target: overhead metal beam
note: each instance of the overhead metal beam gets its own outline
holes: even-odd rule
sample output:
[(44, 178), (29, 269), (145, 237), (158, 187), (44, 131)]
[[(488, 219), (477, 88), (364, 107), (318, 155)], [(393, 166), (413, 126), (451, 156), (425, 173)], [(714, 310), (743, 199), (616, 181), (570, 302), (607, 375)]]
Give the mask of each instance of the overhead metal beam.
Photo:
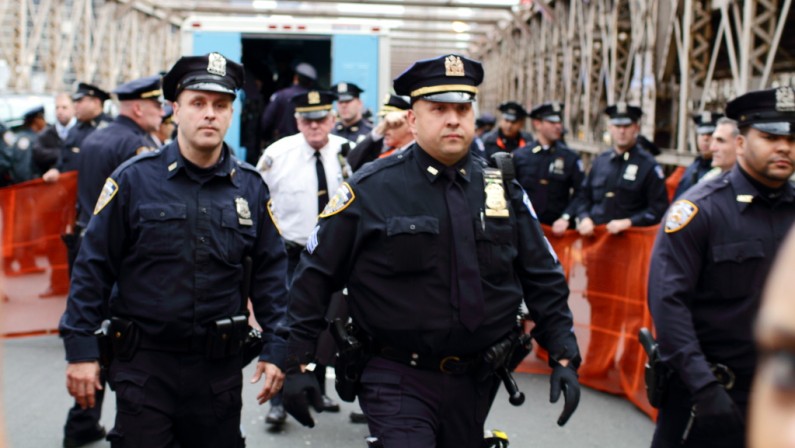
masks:
[(420, 33), (434, 33), (457, 34), (470, 34), (484, 35), (488, 34), (488, 30), (471, 29), (462, 33), (460, 33), (451, 29), (433, 28), (412, 27), (399, 26), (391, 28), (392, 31), (400, 31)]
[(390, 34), (391, 41), (412, 42), (426, 42), (430, 41), (439, 42), (464, 43), (469, 44), (473, 42), (472, 39), (457, 39), (449, 37), (433, 36), (418, 36), (396, 35), (394, 33)]
[(307, 0), (311, 3), (331, 3), (336, 4), (373, 5), (403, 6), (429, 8), (427, 7), (450, 8), (462, 8), (509, 11), (512, 9), (512, 5), (497, 5), (488, 2), (480, 3), (460, 3), (452, 1), (436, 2), (431, 1), (413, 0), (346, 0), (342, 1), (336, 0)]
[(182, 1), (178, 2), (169, 2), (169, 10), (188, 13), (225, 14), (250, 15), (276, 15), (281, 16), (286, 15), (300, 17), (327, 18), (343, 18), (411, 21), (424, 22), (442, 22), (465, 21), (470, 23), (495, 24), (502, 20), (511, 19), (507, 13), (499, 17), (493, 16), (485, 17), (481, 15), (463, 18), (453, 15), (435, 15), (416, 13), (390, 15), (382, 13), (362, 12), (347, 12), (324, 10), (305, 10), (282, 8), (255, 8), (251, 6), (238, 5), (215, 1)]

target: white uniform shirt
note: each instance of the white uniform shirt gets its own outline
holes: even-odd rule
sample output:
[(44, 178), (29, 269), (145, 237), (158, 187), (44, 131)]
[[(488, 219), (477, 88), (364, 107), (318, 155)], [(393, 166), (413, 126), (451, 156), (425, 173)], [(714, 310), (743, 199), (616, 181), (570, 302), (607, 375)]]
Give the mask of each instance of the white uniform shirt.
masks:
[[(315, 154), (316, 150), (307, 144), (303, 134), (299, 133), (281, 139), (266, 148), (257, 164), (258, 169), (269, 188), (272, 202), (272, 210), (283, 239), (305, 246), (318, 220), (318, 185), (315, 165), (316, 161)], [(329, 142), (320, 151), (325, 173), (329, 200), (343, 182), (342, 166), (338, 155), (342, 144), (350, 142), (346, 139), (333, 135), (329, 135)]]

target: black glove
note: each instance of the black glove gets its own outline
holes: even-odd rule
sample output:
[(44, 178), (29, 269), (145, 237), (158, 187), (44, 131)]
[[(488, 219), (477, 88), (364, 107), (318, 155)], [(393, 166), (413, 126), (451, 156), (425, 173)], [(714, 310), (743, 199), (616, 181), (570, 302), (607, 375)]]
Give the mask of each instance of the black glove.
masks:
[(712, 383), (694, 394), (694, 407), (696, 422), (698, 426), (715, 430), (731, 430), (744, 425), (743, 417), (738, 408), (729, 395), (723, 386), (717, 383)]
[(578, 381), (578, 375), (574, 369), (560, 365), (556, 365), (550, 377), (551, 386), (550, 391), (550, 402), (555, 403), (559, 400), (561, 392), (563, 389), (565, 402), (563, 410), (557, 422), (558, 426), (563, 426), (578, 407), (580, 396), (580, 385)]
[(283, 388), (283, 405), (286, 412), (292, 416), (303, 425), (309, 427), (314, 427), (314, 421), (309, 411), (309, 405), (311, 404), (317, 412), (322, 412), (323, 406), (322, 395), (316, 378), (314, 372), (308, 371), (301, 373), (288, 373), (285, 377)]

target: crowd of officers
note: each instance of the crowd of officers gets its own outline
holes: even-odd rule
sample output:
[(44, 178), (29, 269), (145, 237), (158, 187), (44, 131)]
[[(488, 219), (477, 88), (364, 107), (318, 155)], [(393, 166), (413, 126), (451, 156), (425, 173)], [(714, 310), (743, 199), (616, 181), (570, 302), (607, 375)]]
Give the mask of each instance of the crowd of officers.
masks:
[[(622, 101), (605, 108), (612, 147), (594, 158), (589, 171), (565, 141), (564, 104), (551, 99), (528, 110), (518, 100), (501, 103), (498, 119), (484, 110), (476, 119), (474, 103), (484, 70), (478, 62), (454, 54), (416, 62), (394, 81), (394, 93), (383, 100), (377, 126), (364, 118), (361, 87), (341, 81), (325, 91), (316, 87), (317, 71), (307, 63), (296, 64), (293, 85), (274, 94), (262, 115), (264, 150), (255, 153), (256, 167), (238, 159), (223, 140), (233, 115), (232, 103), (244, 80), (243, 67), (217, 53), (180, 59), (168, 73), (124, 83), (111, 92), (120, 113), (112, 119), (102, 107), (111, 94), (85, 82), (72, 94), (56, 96), (56, 124), (46, 125), (42, 106), (31, 109), (0, 157), (4, 186), (38, 177), (53, 183), (62, 172), (78, 170), (76, 225), (66, 231), (72, 285), (60, 328), (66, 349), (68, 390), (77, 399), (65, 426), (64, 447), (80, 446), (107, 436), (114, 446), (241, 446), (240, 430), (242, 347), (249, 342), (247, 298), (261, 328), (262, 347), (252, 382), (265, 378), (258, 402), (272, 401), (266, 422), (281, 426), (289, 413), (307, 427), (315, 423), (307, 408), (335, 412), (340, 406), (325, 392), (325, 368), (334, 363), (335, 345), (326, 328), (340, 318), (364, 352), (354, 370), (359, 402), (372, 435), (371, 446), (481, 447), (485, 419), (508, 362), (517, 347), (517, 311), (523, 301), (535, 326), (532, 335), (550, 354), (552, 402), (563, 394), (566, 404), (558, 424), (564, 424), (578, 404), (580, 352), (574, 334), (565, 275), (540, 226), (548, 225), (554, 237), (572, 229), (589, 238), (601, 224), (610, 235), (662, 223), (652, 256), (648, 297), (667, 385), (652, 446), (744, 446), (750, 387), (759, 356), (751, 336), (767, 272), (795, 217), (795, 198), (789, 179), (795, 169), (795, 91), (789, 87), (751, 92), (730, 101), (724, 113), (706, 112), (694, 116), (699, 154), (694, 163), (668, 179), (681, 178), (670, 208), (664, 173), (639, 135), (642, 109)], [(116, 390), (118, 416), (109, 434), (98, 422), (105, 382)], [(498, 362), (483, 359), (497, 347), (509, 347)], [(775, 359), (788, 368), (791, 390), (792, 351)], [(113, 357), (98, 364), (108, 339)], [(102, 327), (108, 338), (99, 344), (95, 332)], [(508, 442), (492, 437), (489, 447)], [(529, 116), (533, 133), (524, 130)]]

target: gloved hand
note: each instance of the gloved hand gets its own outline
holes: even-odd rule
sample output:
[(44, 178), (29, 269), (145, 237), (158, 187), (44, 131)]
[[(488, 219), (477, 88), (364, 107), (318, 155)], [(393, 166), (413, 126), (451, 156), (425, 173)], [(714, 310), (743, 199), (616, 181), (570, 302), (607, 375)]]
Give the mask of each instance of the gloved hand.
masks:
[(695, 419), (697, 425), (715, 430), (730, 430), (744, 425), (743, 417), (738, 408), (729, 395), (725, 388), (721, 385), (717, 383), (713, 383), (693, 394), (694, 403)]
[(562, 389), (565, 401), (563, 410), (557, 422), (558, 426), (563, 426), (568, 420), (578, 407), (580, 396), (580, 385), (578, 381), (578, 375), (574, 369), (560, 365), (556, 365), (550, 377), (551, 386), (550, 391), (550, 402), (555, 403), (559, 400)]
[(292, 416), (303, 425), (309, 427), (314, 427), (314, 420), (309, 411), (310, 403), (316, 412), (322, 412), (323, 406), (322, 395), (314, 373), (310, 371), (299, 373), (288, 373), (285, 377), (283, 389), (283, 405), (286, 412)]

